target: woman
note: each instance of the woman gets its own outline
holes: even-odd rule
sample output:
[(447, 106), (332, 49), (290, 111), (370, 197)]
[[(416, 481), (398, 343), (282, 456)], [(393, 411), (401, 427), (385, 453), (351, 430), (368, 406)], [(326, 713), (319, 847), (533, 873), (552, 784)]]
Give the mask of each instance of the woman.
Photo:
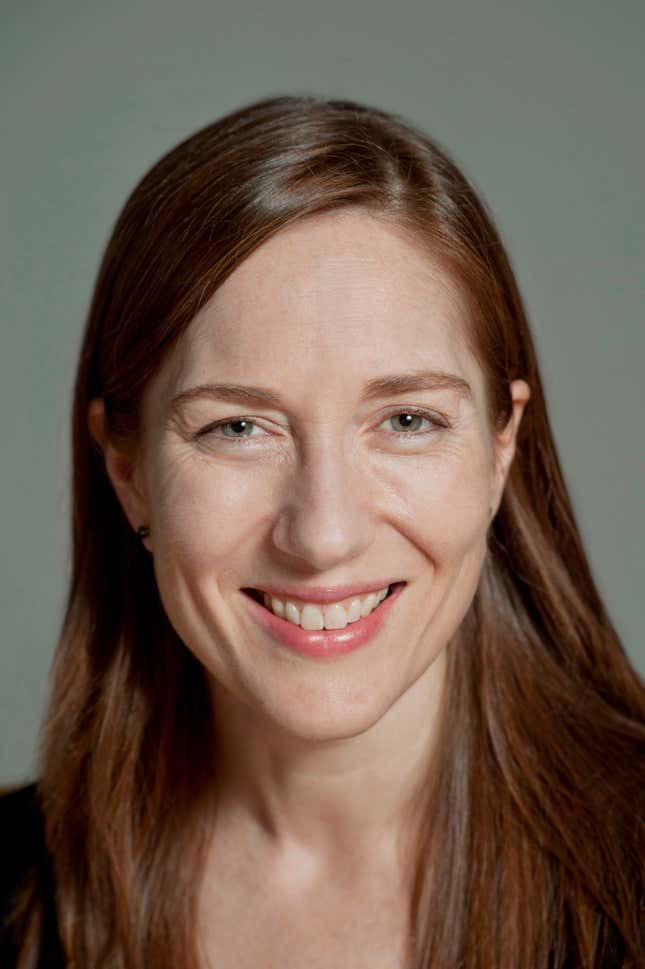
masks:
[(307, 965), (379, 969), (553, 969), (643, 965), (645, 689), (617, 637), (592, 579), (556, 453), (530, 330), (509, 262), (490, 218), (466, 179), (438, 145), (397, 117), (348, 101), (280, 96), (250, 105), (197, 132), (161, 159), (135, 188), (118, 220), (100, 268), (80, 355), (74, 399), (73, 573), (43, 727), (38, 781), (3, 798), (3, 821), (12, 850), (6, 876), (8, 965), (93, 967), (218, 969)]

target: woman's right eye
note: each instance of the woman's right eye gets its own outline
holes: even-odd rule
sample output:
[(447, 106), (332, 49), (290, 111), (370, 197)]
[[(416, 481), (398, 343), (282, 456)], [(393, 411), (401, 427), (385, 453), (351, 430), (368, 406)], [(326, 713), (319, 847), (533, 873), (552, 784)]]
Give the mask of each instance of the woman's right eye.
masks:
[[(219, 421), (209, 425), (198, 432), (198, 437), (214, 434), (215, 431), (221, 428), (222, 434), (217, 436), (230, 441), (245, 440), (250, 438), (251, 434), (246, 432), (259, 425), (252, 421), (244, 418), (225, 421)], [(222, 429), (230, 428), (234, 430), (233, 434), (224, 434)]]

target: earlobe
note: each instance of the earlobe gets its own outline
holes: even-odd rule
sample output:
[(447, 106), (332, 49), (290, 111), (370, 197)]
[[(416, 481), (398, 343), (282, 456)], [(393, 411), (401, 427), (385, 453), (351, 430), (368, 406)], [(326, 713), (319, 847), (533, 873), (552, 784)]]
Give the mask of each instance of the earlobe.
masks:
[(118, 448), (110, 441), (107, 429), (103, 398), (94, 398), (90, 404), (88, 414), (88, 426), (92, 437), (103, 453), (106, 472), (123, 510), (133, 530), (137, 532), (141, 522), (148, 520), (147, 501), (140, 482), (136, 460), (132, 454)]

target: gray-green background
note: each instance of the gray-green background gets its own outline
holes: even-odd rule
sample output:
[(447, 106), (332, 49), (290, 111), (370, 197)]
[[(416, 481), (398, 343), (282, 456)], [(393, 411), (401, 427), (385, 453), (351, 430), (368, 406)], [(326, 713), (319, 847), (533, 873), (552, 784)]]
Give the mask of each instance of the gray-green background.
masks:
[(510, 251), (532, 321), (556, 439), (596, 580), (634, 665), (645, 674), (642, 600), (644, 588), (643, 442), (645, 195), (643, 187), (645, 86), (645, 6), (641, 0), (499, 0), (458, 0), (385, 3), (374, 0), (198, 2), (194, 0), (73, 0), (4, 2), (0, 16), (0, 87), (2, 107), (1, 347), (2, 507), (1, 581), (3, 640), (0, 652), (0, 783), (30, 777), (49, 668), (61, 619), (68, 571), (70, 470), (69, 417), (72, 385), (82, 326), (103, 245), (125, 197), (146, 169), (178, 140), (231, 109), (270, 94), (309, 93), (355, 98), (406, 115), (447, 146), (487, 199)]

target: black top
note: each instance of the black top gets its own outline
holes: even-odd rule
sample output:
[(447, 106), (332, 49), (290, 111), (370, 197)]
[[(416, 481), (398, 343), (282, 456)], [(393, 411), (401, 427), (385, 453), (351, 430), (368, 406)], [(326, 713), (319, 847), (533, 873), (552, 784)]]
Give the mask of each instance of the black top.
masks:
[(31, 871), (37, 871), (39, 894), (45, 905), (39, 962), (36, 969), (63, 969), (65, 965), (59, 938), (54, 904), (53, 880), (50, 861), (45, 848), (43, 820), (36, 794), (36, 784), (30, 784), (0, 797), (0, 836), (2, 840), (0, 872), (0, 968), (12, 969), (17, 959), (17, 950), (6, 928), (6, 921), (14, 899), (23, 878)]
[[(38, 802), (36, 784), (30, 784), (0, 797), (0, 836), (2, 840), (0, 874), (0, 969), (13, 969), (16, 963), (17, 953), (5, 927), (7, 916), (22, 878), (31, 870), (36, 870), (39, 882), (39, 894), (45, 906), (40, 956), (36, 969), (66, 969), (59, 938), (54, 903), (53, 879), (50, 861), (45, 848), (43, 820)], [(611, 955), (604, 961), (602, 969), (621, 969), (623, 962), (623, 944), (618, 934), (612, 936)], [(577, 969), (568, 958), (560, 969)]]

